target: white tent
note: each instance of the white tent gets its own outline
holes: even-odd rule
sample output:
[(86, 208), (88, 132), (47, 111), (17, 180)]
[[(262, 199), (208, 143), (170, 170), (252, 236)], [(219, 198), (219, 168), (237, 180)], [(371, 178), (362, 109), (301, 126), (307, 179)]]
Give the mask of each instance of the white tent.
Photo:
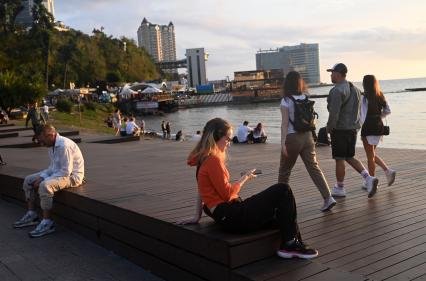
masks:
[(148, 94), (155, 93), (162, 93), (162, 90), (161, 90), (157, 88), (152, 87), (148, 87), (146, 88), (141, 92), (144, 93), (150, 93)]

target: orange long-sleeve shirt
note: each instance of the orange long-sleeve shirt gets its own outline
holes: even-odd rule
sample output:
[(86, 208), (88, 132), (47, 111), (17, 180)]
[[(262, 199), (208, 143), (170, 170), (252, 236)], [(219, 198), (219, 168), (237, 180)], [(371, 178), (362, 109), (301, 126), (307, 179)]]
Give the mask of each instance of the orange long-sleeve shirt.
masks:
[[(202, 163), (198, 173), (198, 188), (201, 199), (208, 208), (214, 207), (221, 203), (230, 201), (237, 198), (241, 187), (239, 183), (232, 184), (229, 182), (230, 176), (228, 171), (223, 161), (220, 157), (211, 155)], [(193, 165), (190, 160), (188, 164)]]

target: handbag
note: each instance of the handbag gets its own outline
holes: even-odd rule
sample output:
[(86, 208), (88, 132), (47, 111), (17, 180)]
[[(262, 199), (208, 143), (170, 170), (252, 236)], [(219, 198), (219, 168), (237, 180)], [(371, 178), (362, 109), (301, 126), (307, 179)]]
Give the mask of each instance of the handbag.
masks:
[(390, 127), (388, 126), (383, 126), (383, 135), (387, 135), (386, 136), (390, 134)]
[(387, 119), (385, 119), (386, 123), (386, 125), (383, 126), (383, 135), (387, 135), (386, 136), (390, 134), (390, 127), (387, 125)]

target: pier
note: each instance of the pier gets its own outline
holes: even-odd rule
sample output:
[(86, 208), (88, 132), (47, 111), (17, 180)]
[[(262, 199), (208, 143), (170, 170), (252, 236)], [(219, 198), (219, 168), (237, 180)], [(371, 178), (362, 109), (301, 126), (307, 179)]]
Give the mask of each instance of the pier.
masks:
[[(347, 198), (338, 199), (338, 204), (331, 212), (321, 213), (322, 198), (310, 178), (300, 158), (293, 170), (290, 183), (295, 195), (298, 207), (298, 219), (305, 242), (318, 249), (320, 254), (318, 258), (311, 260), (282, 260), (275, 255), (278, 239), (278, 230), (269, 229), (243, 235), (223, 233), (208, 217), (203, 217), (199, 225), (179, 226), (174, 223), (193, 214), (196, 191), (195, 168), (186, 165), (186, 158), (195, 142), (178, 142), (147, 137), (143, 137), (138, 141), (109, 144), (92, 143), (101, 137), (81, 133), (79, 145), (85, 158), (87, 184), (82, 187), (64, 190), (55, 195), (54, 210), (56, 221), (167, 280), (394, 280), (424, 280), (426, 276), (426, 208), (424, 203), (426, 196), (426, 150), (392, 149), (378, 149), (378, 153), (398, 174), (393, 186), (387, 187), (383, 171), (378, 168), (379, 192), (369, 200), (365, 191), (361, 189), (362, 178), (348, 167), (346, 176)], [(256, 167), (264, 173), (242, 187), (241, 196), (246, 198), (275, 183), (278, 176), (280, 145), (268, 144), (232, 145), (229, 151), (229, 166), (232, 180), (237, 180), (241, 171)], [(49, 164), (46, 148), (36, 147), (26, 149), (0, 148), (0, 153), (8, 164), (0, 167), (0, 194), (2, 198), (23, 205), (23, 193), (21, 187), (25, 175), (44, 169)], [(330, 185), (335, 184), (334, 165), (329, 147), (319, 147), (317, 151), (320, 164)], [(0, 145), (5, 146), (29, 141), (21, 131), (18, 137), (0, 139)], [(357, 156), (366, 164), (364, 150), (358, 147)], [(17, 218), (9, 218), (11, 223)]]

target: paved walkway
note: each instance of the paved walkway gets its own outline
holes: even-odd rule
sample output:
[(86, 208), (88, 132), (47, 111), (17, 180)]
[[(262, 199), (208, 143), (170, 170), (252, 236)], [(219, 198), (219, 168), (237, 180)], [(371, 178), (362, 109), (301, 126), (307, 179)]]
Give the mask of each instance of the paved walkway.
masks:
[(131, 280), (162, 281), (159, 278), (128, 261), (83, 238), (62, 226), (57, 226), (56, 233), (37, 239), (28, 238), (28, 233), (32, 227), (16, 230), (11, 227), (13, 221), (23, 215), (25, 209), (0, 199), (0, 243), (0, 281), (7, 281), (23, 280), (34, 281), (60, 280), (64, 281), (91, 280), (108, 281), (117, 280), (124, 281)]

